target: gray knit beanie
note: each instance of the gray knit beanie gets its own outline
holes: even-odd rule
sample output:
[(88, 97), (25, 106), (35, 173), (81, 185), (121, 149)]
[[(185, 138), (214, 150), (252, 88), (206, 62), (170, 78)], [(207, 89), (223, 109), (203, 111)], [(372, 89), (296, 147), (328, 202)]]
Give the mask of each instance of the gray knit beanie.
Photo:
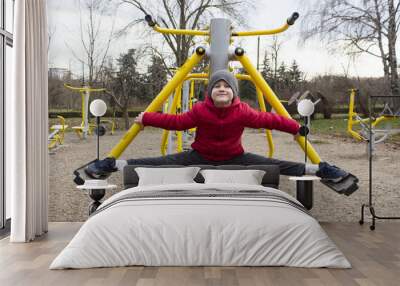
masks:
[(219, 80), (224, 80), (231, 87), (234, 96), (238, 96), (238, 82), (234, 75), (230, 72), (226, 70), (219, 70), (215, 72), (214, 72), (211, 77), (208, 84), (207, 91), (209, 96), (211, 96), (211, 93), (214, 86)]

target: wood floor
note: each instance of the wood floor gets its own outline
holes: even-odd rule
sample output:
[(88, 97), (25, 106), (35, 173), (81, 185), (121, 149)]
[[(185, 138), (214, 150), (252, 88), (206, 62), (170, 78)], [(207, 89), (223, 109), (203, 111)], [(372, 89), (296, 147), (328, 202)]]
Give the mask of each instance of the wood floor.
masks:
[(225, 285), (229, 286), (240, 285), (258, 286), (265, 285), (347, 285), (360, 285), (364, 286), (377, 285), (387, 286), (400, 284), (400, 223), (378, 221), (376, 231), (370, 231), (368, 225), (361, 226), (355, 223), (346, 223), (322, 224), (323, 227), (349, 260), (354, 268), (348, 270), (338, 269), (314, 269), (279, 267), (132, 267), (77, 270), (48, 270), (49, 264), (73, 236), (80, 227), (82, 223), (51, 223), (49, 233), (42, 238), (27, 244), (10, 244), (7, 237), (0, 241), (0, 286), (35, 285), (71, 286), (80, 285), (133, 285), (142, 286), (165, 285), (169, 286), (188, 285)]

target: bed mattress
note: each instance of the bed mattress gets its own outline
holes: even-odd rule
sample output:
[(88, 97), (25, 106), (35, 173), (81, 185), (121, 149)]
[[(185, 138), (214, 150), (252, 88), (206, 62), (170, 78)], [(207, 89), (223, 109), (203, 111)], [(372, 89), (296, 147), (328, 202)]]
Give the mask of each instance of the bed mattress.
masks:
[(317, 222), (297, 200), (287, 194), (276, 189), (253, 185), (223, 184), (193, 184), (170, 185), (137, 187), (125, 190), (107, 199), (99, 208), (84, 224), (72, 240), (51, 264), (50, 269), (109, 267), (136, 265), (153, 266), (279, 266), (348, 268), (352, 266)]

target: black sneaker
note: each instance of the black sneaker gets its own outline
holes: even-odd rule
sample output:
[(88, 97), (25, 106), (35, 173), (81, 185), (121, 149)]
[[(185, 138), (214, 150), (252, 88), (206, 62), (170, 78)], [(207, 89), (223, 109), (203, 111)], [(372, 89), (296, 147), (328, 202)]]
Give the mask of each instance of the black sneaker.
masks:
[(316, 173), (316, 175), (322, 179), (329, 180), (333, 182), (339, 182), (343, 179), (349, 175), (349, 173), (333, 165), (331, 165), (326, 162), (320, 162), (319, 165), (319, 169)]
[(102, 179), (106, 178), (113, 172), (117, 171), (118, 169), (116, 166), (116, 162), (115, 158), (109, 157), (106, 158), (102, 160), (97, 160), (86, 167), (85, 172), (89, 177), (96, 179)]

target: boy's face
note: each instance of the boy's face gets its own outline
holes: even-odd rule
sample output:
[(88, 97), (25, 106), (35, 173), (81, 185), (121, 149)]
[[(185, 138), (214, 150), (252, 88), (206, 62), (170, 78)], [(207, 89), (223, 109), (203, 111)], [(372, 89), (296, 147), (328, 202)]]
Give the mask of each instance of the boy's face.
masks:
[(213, 87), (211, 94), (211, 97), (216, 107), (227, 107), (231, 105), (233, 97), (233, 92), (231, 88), (228, 83), (227, 83), (223, 80), (219, 80)]

